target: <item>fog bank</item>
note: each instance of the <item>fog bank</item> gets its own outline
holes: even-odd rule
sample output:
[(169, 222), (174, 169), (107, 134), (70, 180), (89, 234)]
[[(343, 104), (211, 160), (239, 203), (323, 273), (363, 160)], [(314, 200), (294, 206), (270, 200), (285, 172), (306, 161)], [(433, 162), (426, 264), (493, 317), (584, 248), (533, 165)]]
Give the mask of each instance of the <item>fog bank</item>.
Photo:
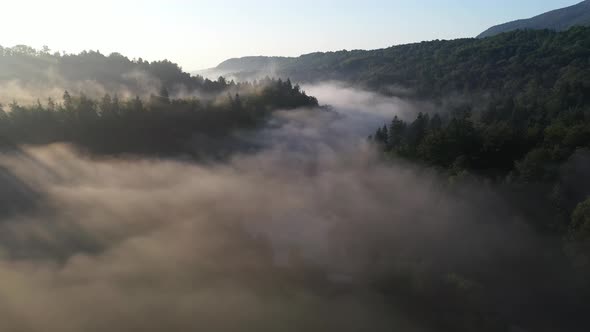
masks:
[[(401, 289), (429, 292), (431, 285), (444, 285), (458, 294), (483, 292), (495, 295), (488, 300), (496, 315), (510, 321), (512, 309), (501, 306), (508, 300), (515, 306), (526, 304), (529, 291), (514, 275), (524, 271), (500, 269), (520, 261), (536, 261), (543, 240), (535, 235), (520, 216), (492, 187), (466, 183), (453, 185), (432, 171), (399, 162), (385, 165), (365, 139), (374, 126), (396, 114), (406, 116), (420, 107), (395, 98), (376, 99), (364, 92), (331, 85), (304, 87), (323, 102), (335, 105), (333, 111), (302, 110), (277, 112), (263, 131), (239, 134), (264, 146), (259, 152), (236, 154), (226, 162), (201, 164), (185, 161), (149, 159), (115, 159), (81, 155), (67, 146), (24, 147), (22, 151), (0, 154), (3, 179), (14, 184), (5, 188), (31, 194), (12, 196), (14, 200), (35, 202), (30, 209), (5, 215), (0, 224), (0, 326), (3, 331), (182, 331), (198, 329), (216, 331), (392, 331), (429, 331), (431, 327), (418, 317), (407, 314), (414, 306), (402, 297), (387, 298), (383, 290), (393, 280), (403, 280)], [(431, 302), (441, 300), (434, 296), (418, 301), (429, 312)]]

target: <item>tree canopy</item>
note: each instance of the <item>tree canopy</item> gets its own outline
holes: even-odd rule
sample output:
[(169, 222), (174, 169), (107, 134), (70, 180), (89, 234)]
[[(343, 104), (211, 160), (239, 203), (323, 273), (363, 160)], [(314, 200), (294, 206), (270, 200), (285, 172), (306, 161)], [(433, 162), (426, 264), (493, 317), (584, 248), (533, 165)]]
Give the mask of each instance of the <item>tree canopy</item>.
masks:
[(228, 90), (226, 95), (211, 99), (186, 98), (182, 99), (171, 98), (165, 88), (161, 89), (158, 95), (152, 95), (147, 101), (138, 97), (125, 99), (107, 94), (97, 100), (82, 94), (74, 96), (65, 90), (61, 103), (51, 99), (43, 103), (39, 102), (35, 105), (20, 105), (16, 102), (6, 106), (0, 106), (0, 135), (5, 145), (18, 144), (45, 144), (57, 142), (69, 142), (97, 153), (110, 154), (128, 153), (133, 154), (152, 154), (161, 155), (190, 154), (199, 155), (207, 152), (214, 155), (223, 153), (223, 149), (231, 147), (217, 144), (228, 138), (232, 130), (251, 128), (261, 123), (268, 114), (274, 110), (301, 107), (317, 107), (319, 102), (313, 97), (308, 96), (297, 86), (293, 86), (290, 81), (265, 79), (254, 83), (241, 83)]

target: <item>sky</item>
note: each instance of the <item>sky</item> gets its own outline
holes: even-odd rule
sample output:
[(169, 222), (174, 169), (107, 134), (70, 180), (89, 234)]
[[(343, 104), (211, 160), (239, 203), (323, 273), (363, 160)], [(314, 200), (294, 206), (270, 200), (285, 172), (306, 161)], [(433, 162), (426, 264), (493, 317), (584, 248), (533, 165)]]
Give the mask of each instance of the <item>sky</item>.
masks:
[(0, 20), (0, 45), (7, 47), (23, 44), (39, 48), (46, 44), (51, 50), (75, 53), (85, 50), (98, 50), (105, 54), (119, 52), (131, 58), (154, 60), (168, 59), (179, 64), (187, 71), (210, 68), (229, 58), (253, 55), (294, 56), (317, 51), (333, 51), (345, 49), (372, 49), (425, 40), (473, 37), (493, 25), (516, 19), (527, 18), (550, 10), (575, 4), (581, 0), (358, 0), (299, 0), (295, 1), (261, 0), (239, 1), (235, 0), (0, 0), (2, 9)]

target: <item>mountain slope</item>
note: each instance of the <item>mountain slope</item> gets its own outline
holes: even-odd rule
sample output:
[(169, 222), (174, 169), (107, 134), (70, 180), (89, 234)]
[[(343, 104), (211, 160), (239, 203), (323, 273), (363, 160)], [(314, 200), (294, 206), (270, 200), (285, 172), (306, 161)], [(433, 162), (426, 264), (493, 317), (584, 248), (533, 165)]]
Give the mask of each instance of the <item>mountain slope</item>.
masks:
[[(569, 82), (583, 88), (588, 86), (587, 79), (582, 75), (590, 75), (588, 59), (590, 55), (590, 28), (576, 27), (564, 32), (537, 30), (515, 31), (484, 39), (465, 39), (424, 42), (368, 51), (357, 50), (307, 54), (278, 64), (272, 73), (256, 70), (263, 67), (264, 58), (257, 58), (257, 67), (249, 67), (249, 61), (232, 60), (232, 76), (243, 79), (270, 76), (289, 78), (298, 82), (313, 82), (336, 80), (383, 92), (387, 92), (396, 87), (404, 87), (417, 97), (438, 97), (458, 93), (472, 94), (506, 90), (516, 94), (530, 86), (554, 87)], [(267, 58), (267, 64), (272, 63), (272, 58)]]
[(236, 77), (241, 80), (248, 80), (261, 78), (259, 74), (264, 73), (269, 76), (279, 76), (277, 70), (291, 62), (296, 58), (288, 57), (249, 56), (245, 57), (239, 58), (232, 58), (224, 61), (217, 66), (213, 68), (193, 72), (194, 75), (201, 76), (214, 80), (221, 76), (231, 78)]
[(104, 55), (97, 51), (84, 51), (78, 54), (70, 54), (50, 53), (49, 49), (37, 50), (21, 44), (11, 48), (0, 47), (0, 103), (8, 103), (14, 100), (26, 103), (34, 103), (38, 99), (45, 100), (49, 97), (60, 99), (65, 89), (74, 93), (83, 92), (91, 97), (98, 98), (108, 93), (126, 97), (144, 97), (158, 93), (163, 86), (173, 95), (185, 95), (195, 92), (202, 94), (215, 94), (224, 90), (224, 83), (207, 80), (199, 76), (192, 76), (186, 72), (177, 64), (167, 60), (147, 62), (142, 59), (130, 59), (118, 53)]
[(493, 36), (505, 32), (521, 29), (547, 29), (559, 31), (566, 30), (576, 25), (589, 26), (590, 24), (590, 0), (586, 0), (576, 5), (551, 11), (528, 19), (517, 20), (492, 27), (480, 34), (477, 38), (483, 38)]

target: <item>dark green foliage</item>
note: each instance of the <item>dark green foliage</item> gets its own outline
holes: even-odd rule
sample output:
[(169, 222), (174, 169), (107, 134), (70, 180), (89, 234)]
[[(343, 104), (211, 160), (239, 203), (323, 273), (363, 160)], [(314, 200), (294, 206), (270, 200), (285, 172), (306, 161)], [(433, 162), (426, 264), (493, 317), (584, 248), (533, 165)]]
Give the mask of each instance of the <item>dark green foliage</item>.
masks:
[[(287, 58), (280, 61), (268, 59), (268, 63), (275, 62), (277, 75), (300, 81), (314, 81), (337, 80), (348, 82), (385, 93), (390, 93), (392, 87), (404, 87), (408, 95), (418, 98), (440, 99), (455, 94), (481, 98), (491, 95), (495, 102), (489, 106), (509, 120), (512, 116), (513, 104), (517, 104), (519, 112), (535, 111), (538, 115), (587, 103), (590, 97), (590, 85), (587, 79), (590, 75), (590, 28), (576, 27), (564, 32), (538, 30), (516, 31), (484, 39), (464, 39), (424, 42), (368, 51), (359, 50), (309, 54), (294, 58)], [(246, 76), (253, 74), (246, 61), (240, 69), (238, 58), (232, 61), (232, 68), (237, 72), (243, 71)], [(546, 109), (536, 109), (537, 104), (546, 104)]]
[[(590, 147), (590, 28), (577, 27), (565, 32), (537, 31), (518, 31), (480, 40), (462, 40), (426, 43), (396, 47), (382, 52), (396, 52), (399, 56), (392, 60), (390, 70), (399, 69), (390, 80), (379, 81), (379, 85), (398, 83), (414, 88), (421, 95), (435, 100), (453, 92), (460, 92), (462, 102), (448, 107), (439, 106), (442, 116), (420, 114), (409, 123), (395, 117), (390, 125), (387, 144), (380, 144), (386, 153), (417, 161), (444, 170), (453, 176), (471, 174), (502, 183), (523, 185), (523, 192), (537, 191), (540, 199), (555, 207), (539, 219), (542, 228), (564, 233), (573, 210), (583, 197), (562, 187), (560, 171), (578, 150)], [(380, 143), (384, 143), (377, 135), (373, 138)]]
[[(385, 142), (382, 137), (383, 128), (379, 128), (374, 137), (377, 142), (382, 143), (384, 150), (410, 159), (422, 161), (430, 165), (449, 169), (455, 166), (460, 157), (462, 168), (487, 176), (506, 176), (510, 173), (525, 182), (537, 182), (550, 181), (555, 178), (558, 165), (567, 160), (576, 149), (590, 147), (590, 113), (574, 110), (555, 114), (556, 118), (545, 118), (543, 122), (538, 122), (533, 118), (534, 114), (530, 112), (530, 117), (523, 117), (517, 122), (488, 118), (488, 122), (474, 121), (470, 115), (453, 117), (444, 124), (436, 114), (430, 120), (427, 115), (419, 114), (414, 122), (408, 124), (395, 117), (389, 127), (389, 138)], [(521, 123), (526, 124), (523, 129)]]
[(15, 144), (46, 144), (56, 142), (69, 142), (98, 153), (114, 154), (125, 153), (165, 155), (200, 153), (215, 150), (216, 146), (209, 144), (217, 138), (225, 138), (232, 130), (256, 126), (271, 110), (318, 106), (317, 100), (307, 95), (288, 81), (266, 79), (256, 83), (243, 83), (233, 86), (227, 99), (171, 99), (166, 89), (161, 89), (159, 96), (152, 96), (147, 104), (138, 97), (127, 100), (121, 100), (116, 96), (105, 95), (101, 100), (93, 100), (82, 94), (75, 97), (65, 91), (62, 103), (58, 105), (50, 99), (45, 107), (40, 103), (33, 106), (22, 106), (16, 103), (9, 105), (10, 111), (6, 112), (0, 108), (0, 135), (4, 142)]
[[(535, 31), (518, 31), (480, 40), (462, 40), (416, 44), (389, 49), (382, 52), (397, 52), (400, 56), (394, 60), (397, 68), (406, 68), (396, 74), (395, 82), (407, 84), (432, 97), (458, 90), (471, 98), (442, 112), (448, 114), (445, 122), (436, 114), (430, 119), (420, 113), (413, 123), (405, 124), (394, 118), (395, 128), (407, 127), (407, 130), (396, 129), (385, 150), (438, 167), (459, 170), (464, 169), (486, 176), (516, 178), (523, 182), (550, 182), (555, 179), (559, 165), (568, 159), (576, 149), (590, 146), (590, 28), (577, 27), (565, 32)], [(400, 76), (406, 70), (416, 72), (413, 83)], [(402, 56), (402, 50), (418, 56), (413, 61), (406, 55)], [(435, 80), (425, 80), (425, 76), (433, 76)]]
[[(415, 81), (405, 80), (419, 95), (436, 99), (454, 91), (461, 92), (461, 103), (449, 107), (439, 106), (440, 114), (418, 114), (413, 120), (403, 121), (396, 117), (388, 125), (389, 137), (383, 141), (383, 127), (378, 128), (373, 138), (386, 157), (401, 157), (435, 168), (448, 175), (450, 187), (455, 183), (474, 182), (482, 186), (492, 184), (502, 198), (512, 203), (519, 216), (547, 240), (538, 255), (552, 258), (539, 265), (554, 266), (555, 271), (571, 276), (572, 289), (587, 296), (590, 291), (590, 202), (588, 198), (590, 194), (590, 107), (590, 28), (575, 28), (563, 33), (544, 31), (519, 31), (477, 41), (470, 40), (442, 42), (437, 46), (442, 50), (448, 48), (440, 57), (426, 54), (413, 65), (409, 58), (404, 58), (405, 65), (416, 71)], [(474, 297), (473, 307), (465, 308), (469, 297), (462, 298), (456, 311), (464, 315), (472, 315), (469, 309), (486, 307), (476, 302), (494, 297), (489, 295)], [(468, 331), (489, 325), (491, 330), (503, 330), (491, 324), (477, 322)], [(584, 295), (574, 295), (571, 307), (586, 308), (577, 298)], [(428, 48), (436, 54), (434, 42), (412, 46)], [(442, 322), (449, 314), (446, 307), (431, 310), (444, 312), (441, 317)], [(541, 279), (551, 274), (545, 271), (539, 274)], [(476, 310), (475, 317), (487, 317)], [(457, 316), (449, 323), (462, 320)], [(394, 81), (404, 80), (398, 75)], [(449, 48), (454, 42), (456, 49)], [(453, 297), (444, 293), (446, 299)], [(495, 280), (486, 285), (496, 284)]]

